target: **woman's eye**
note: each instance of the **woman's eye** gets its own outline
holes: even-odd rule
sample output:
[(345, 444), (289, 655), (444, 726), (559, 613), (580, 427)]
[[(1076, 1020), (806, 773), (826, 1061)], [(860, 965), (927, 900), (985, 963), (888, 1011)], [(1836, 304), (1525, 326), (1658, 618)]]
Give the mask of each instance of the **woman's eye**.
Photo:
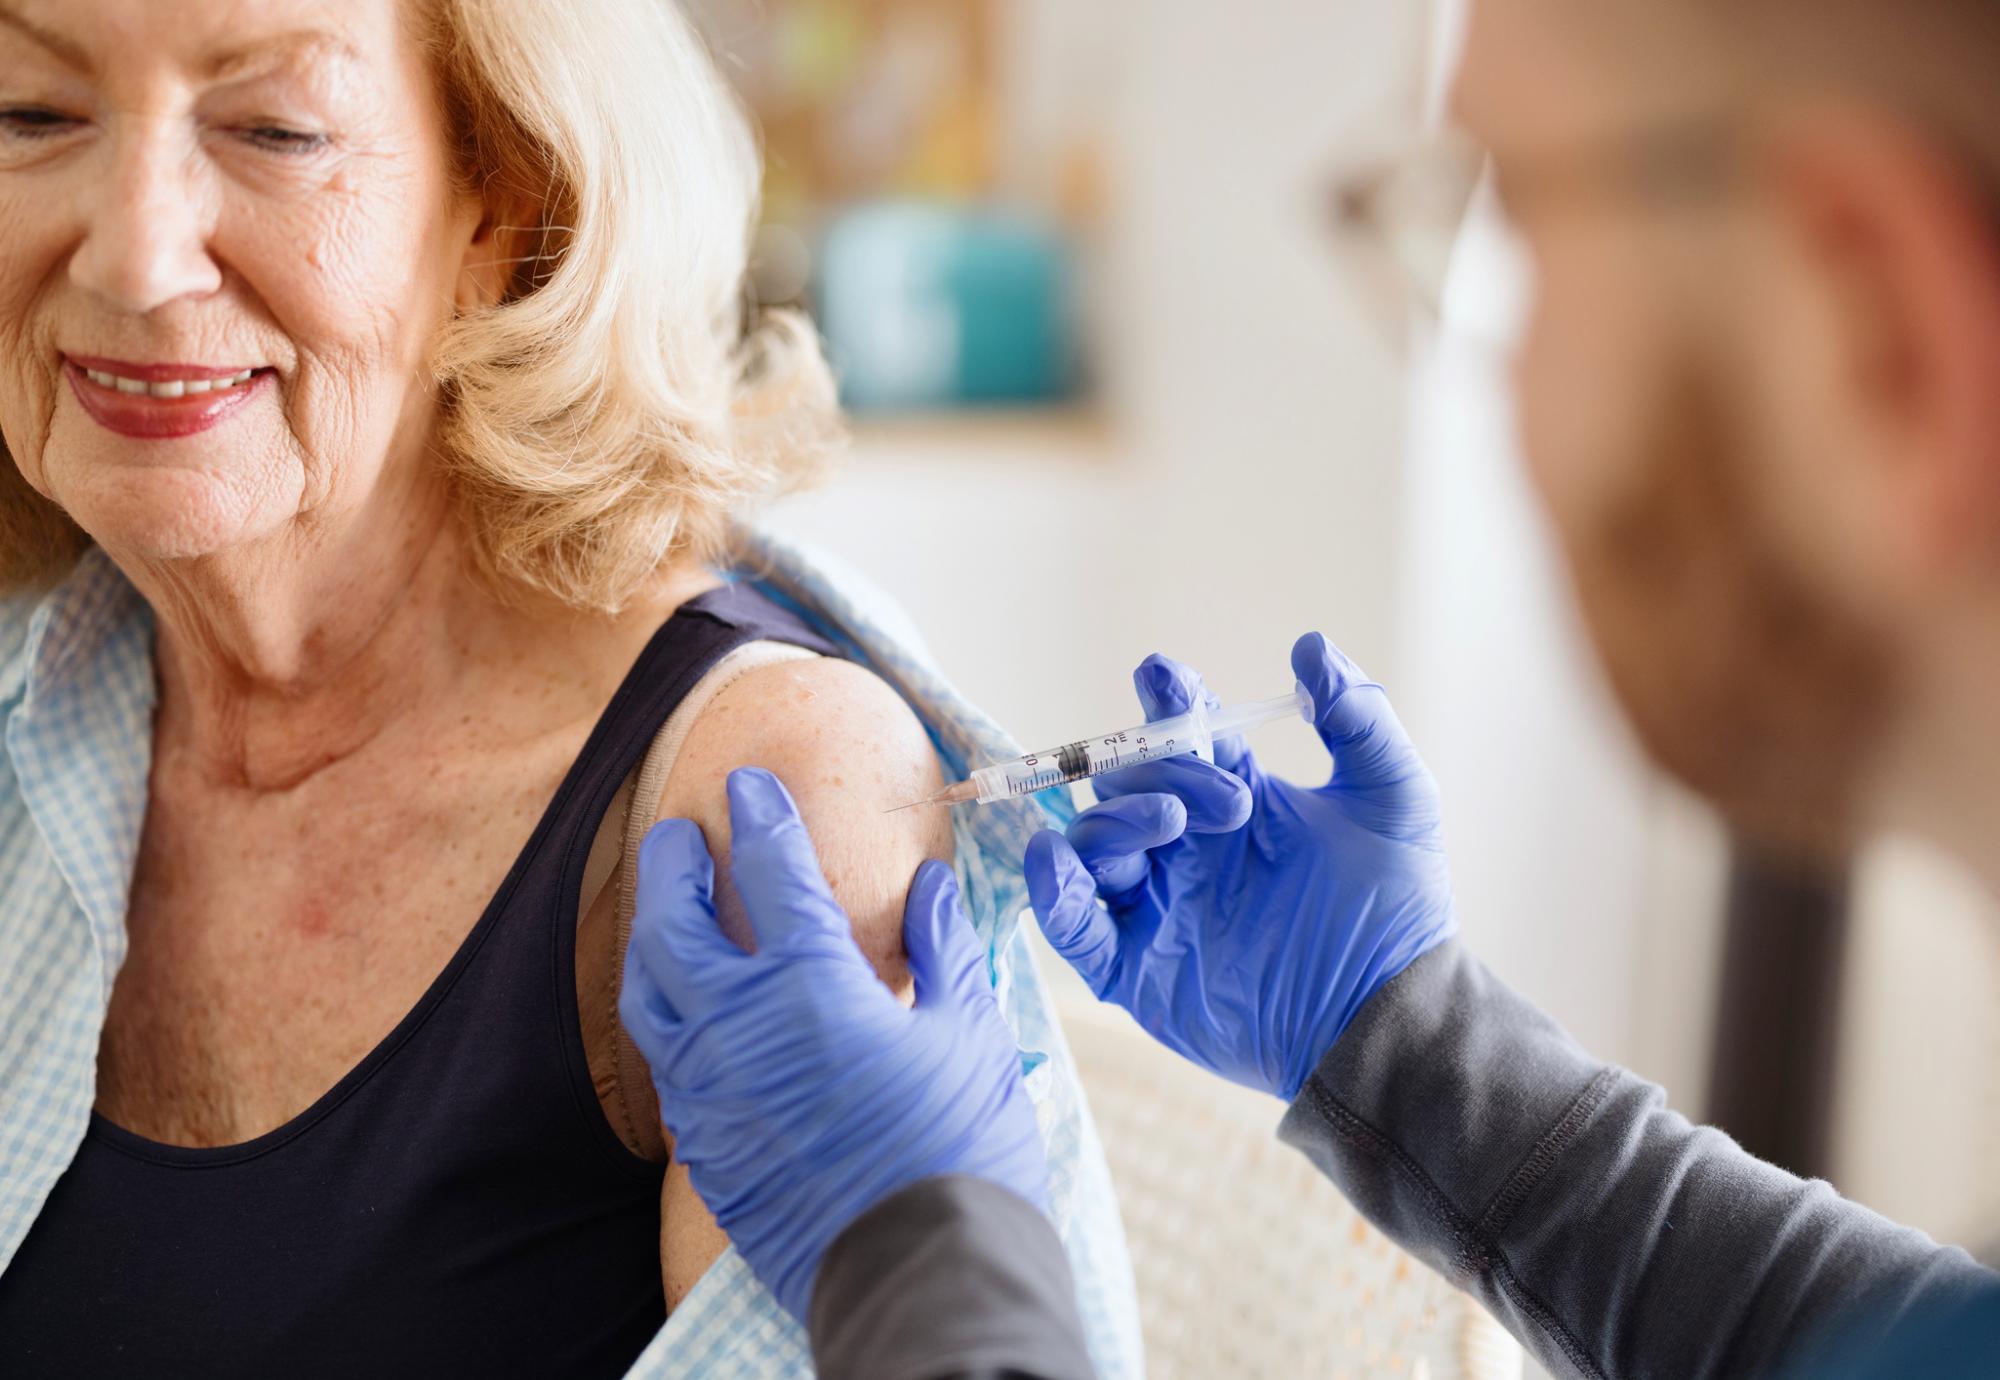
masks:
[(32, 139), (53, 137), (76, 127), (79, 121), (55, 111), (34, 107), (0, 108), (0, 130), (12, 137)]
[(258, 146), (280, 154), (299, 155), (316, 152), (326, 147), (331, 140), (324, 134), (297, 130), (275, 125), (248, 126), (240, 131), (245, 138)]

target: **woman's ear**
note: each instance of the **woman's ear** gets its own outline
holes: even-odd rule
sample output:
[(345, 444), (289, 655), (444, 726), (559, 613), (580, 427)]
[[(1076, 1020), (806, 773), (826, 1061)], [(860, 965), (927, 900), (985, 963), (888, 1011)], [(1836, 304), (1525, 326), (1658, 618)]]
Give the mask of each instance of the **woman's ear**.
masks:
[(1916, 577), (1946, 576), (1970, 563), (2000, 566), (2000, 351), (2000, 213), (1975, 171), (1933, 133), (1876, 110), (1815, 113), (1773, 144), (1774, 190), (1797, 247), (1808, 259), (1831, 302), (1834, 374), (1824, 406), (1837, 409), (1874, 475), (1870, 487), (1888, 500), (1903, 563)]
[(546, 234), (538, 227), (540, 209), (511, 198), (496, 198), (490, 195), (475, 204), (474, 211), (478, 218), (463, 255), (454, 294), (457, 310), (463, 314), (490, 308), (508, 299), (522, 277), (522, 268), (534, 257)]

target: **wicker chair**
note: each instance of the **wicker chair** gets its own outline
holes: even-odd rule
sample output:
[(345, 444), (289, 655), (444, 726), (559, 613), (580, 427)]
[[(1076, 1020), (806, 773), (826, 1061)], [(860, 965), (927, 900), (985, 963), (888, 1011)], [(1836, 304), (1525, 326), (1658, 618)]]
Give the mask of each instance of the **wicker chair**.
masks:
[[(1521, 1380), (1521, 1349), (1476, 1302), (1454, 1289), (1367, 1224), (1303, 1157), (1274, 1138), (1279, 1109), (1272, 1100), (1209, 1078), (1153, 1044), (1121, 1013), (1093, 1002), (1078, 987), (1062, 984), (1058, 1004), (1115, 1180), (1134, 1264), (1150, 1375), (1159, 1380), (1276, 1377), (1292, 1380)], [(1052, 979), (1067, 977), (1060, 962), (1044, 955), (1042, 966)]]

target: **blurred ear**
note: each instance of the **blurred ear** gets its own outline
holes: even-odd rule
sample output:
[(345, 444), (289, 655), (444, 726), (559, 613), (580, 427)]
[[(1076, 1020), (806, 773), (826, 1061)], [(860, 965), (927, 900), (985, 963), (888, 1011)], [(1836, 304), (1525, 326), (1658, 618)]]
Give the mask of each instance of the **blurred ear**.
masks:
[(549, 234), (538, 228), (543, 212), (527, 198), (505, 194), (496, 183), (489, 185), (485, 199), (470, 203), (478, 218), (463, 259), (454, 296), (460, 312), (476, 311), (518, 295), (537, 280), (537, 258), (548, 250)]
[(1935, 134), (1871, 111), (1817, 111), (1780, 131), (1770, 146), (1772, 182), (1781, 220), (1826, 294), (1835, 398), (1826, 400), (1861, 428), (1880, 493), (1892, 504), (1905, 559), (1916, 572), (1942, 573), (1950, 568), (2000, 557), (2000, 205), (1972, 169)]

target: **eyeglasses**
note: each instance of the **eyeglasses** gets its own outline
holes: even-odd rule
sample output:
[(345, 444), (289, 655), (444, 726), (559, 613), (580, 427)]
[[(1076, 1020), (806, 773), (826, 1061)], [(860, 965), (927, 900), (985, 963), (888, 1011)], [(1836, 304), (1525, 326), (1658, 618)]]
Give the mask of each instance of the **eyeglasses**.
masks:
[[(1434, 322), (1441, 317), (1455, 249), (1473, 203), (1493, 161), (1485, 149), (1462, 133), (1451, 132), (1409, 144), (1392, 156), (1363, 162), (1334, 178), (1326, 198), (1336, 243), (1368, 310), (1400, 345), (1413, 311)], [(1498, 174), (1508, 204), (1518, 209), (1531, 201), (1596, 201), (1622, 196), (1667, 205), (1712, 201), (1733, 186), (1741, 164), (1741, 140), (1734, 124), (1714, 117), (1666, 124), (1595, 145), (1507, 159)]]

